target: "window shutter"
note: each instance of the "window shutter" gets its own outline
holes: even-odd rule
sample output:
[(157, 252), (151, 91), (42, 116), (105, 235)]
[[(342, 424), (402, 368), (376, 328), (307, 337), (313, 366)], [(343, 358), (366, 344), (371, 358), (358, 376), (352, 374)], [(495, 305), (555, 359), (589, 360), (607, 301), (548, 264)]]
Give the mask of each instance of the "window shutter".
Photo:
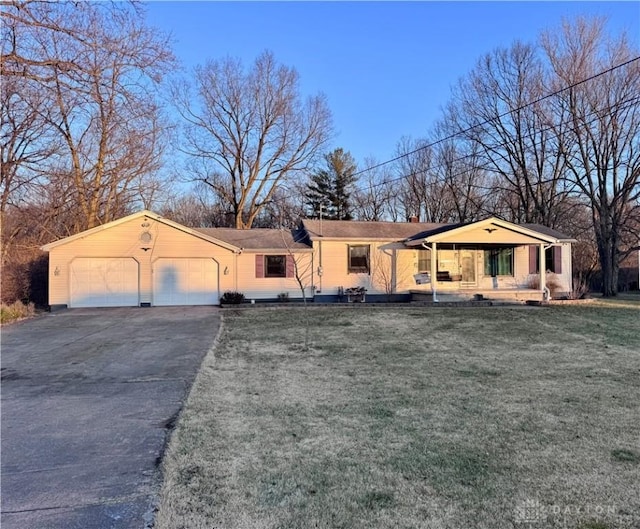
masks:
[(529, 245), (529, 273), (532, 274), (538, 273), (538, 254), (539, 248), (533, 245)]
[(263, 278), (264, 276), (264, 255), (256, 255), (255, 258), (255, 272), (256, 278)]
[(294, 257), (291, 255), (287, 255), (286, 258), (286, 276), (287, 278), (291, 278), (295, 277), (295, 266)]
[(558, 246), (554, 246), (556, 247), (553, 247), (553, 257), (554, 271), (557, 275), (562, 273), (562, 248)]

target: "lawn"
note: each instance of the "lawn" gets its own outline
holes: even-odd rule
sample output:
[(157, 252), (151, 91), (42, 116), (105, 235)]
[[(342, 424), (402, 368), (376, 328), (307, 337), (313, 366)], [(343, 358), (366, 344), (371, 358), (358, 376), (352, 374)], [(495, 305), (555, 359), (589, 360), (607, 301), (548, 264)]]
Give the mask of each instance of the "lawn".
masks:
[(217, 348), (208, 354), (170, 443), (164, 463), (165, 478), (156, 525), (158, 529), (181, 528), (231, 529), (248, 528), (547, 528), (612, 529), (640, 527), (640, 305), (599, 304), (540, 308), (408, 308), (322, 307), (310, 309), (310, 347), (305, 350), (302, 329), (305, 311), (301, 308), (225, 311), (223, 332)]

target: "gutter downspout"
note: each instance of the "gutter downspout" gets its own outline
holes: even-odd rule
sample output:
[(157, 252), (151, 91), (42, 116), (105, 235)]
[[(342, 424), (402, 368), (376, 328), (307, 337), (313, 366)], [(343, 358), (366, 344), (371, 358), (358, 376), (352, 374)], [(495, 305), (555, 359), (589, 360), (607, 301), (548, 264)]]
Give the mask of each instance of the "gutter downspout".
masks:
[(431, 247), (428, 247), (424, 241), (422, 247), (431, 251), (431, 270), (430, 274), (432, 294), (432, 300), (434, 303), (438, 303), (437, 294), (437, 244), (434, 242), (431, 243)]
[(238, 251), (234, 251), (234, 289), (237, 293), (238, 289), (238, 256), (240, 255), (241, 251), (242, 250)]
[(322, 278), (323, 274), (323, 270), (322, 241), (318, 241), (318, 257), (319, 261), (317, 271), (318, 278), (319, 288), (317, 289), (319, 293), (323, 293), (323, 282)]

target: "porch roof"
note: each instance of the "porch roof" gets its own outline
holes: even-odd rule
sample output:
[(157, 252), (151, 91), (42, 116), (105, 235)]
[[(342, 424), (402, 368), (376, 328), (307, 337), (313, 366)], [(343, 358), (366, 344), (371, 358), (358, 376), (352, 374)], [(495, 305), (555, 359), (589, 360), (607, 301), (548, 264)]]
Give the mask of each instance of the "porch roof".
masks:
[(515, 245), (544, 243), (551, 244), (557, 244), (563, 242), (575, 242), (571, 238), (552, 229), (540, 225), (530, 224), (518, 225), (493, 217), (484, 220), (468, 223), (445, 225), (426, 230), (409, 237), (403, 241), (406, 246), (413, 247), (433, 243), (490, 244), (511, 244)]

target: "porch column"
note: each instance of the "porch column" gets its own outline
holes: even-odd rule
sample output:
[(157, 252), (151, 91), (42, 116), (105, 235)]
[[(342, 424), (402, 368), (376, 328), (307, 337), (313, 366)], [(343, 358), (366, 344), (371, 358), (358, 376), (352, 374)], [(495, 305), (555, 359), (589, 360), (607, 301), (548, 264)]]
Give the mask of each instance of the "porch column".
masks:
[(434, 241), (431, 244), (431, 265), (430, 270), (431, 280), (432, 298), (433, 302), (438, 302), (437, 295), (437, 245)]
[(397, 250), (392, 248), (391, 259), (391, 290), (390, 294), (396, 293), (397, 289)]
[(546, 269), (545, 248), (545, 244), (541, 243), (539, 246), (539, 269), (540, 285), (540, 289), (542, 293), (543, 300), (546, 299), (545, 289), (546, 287)]

